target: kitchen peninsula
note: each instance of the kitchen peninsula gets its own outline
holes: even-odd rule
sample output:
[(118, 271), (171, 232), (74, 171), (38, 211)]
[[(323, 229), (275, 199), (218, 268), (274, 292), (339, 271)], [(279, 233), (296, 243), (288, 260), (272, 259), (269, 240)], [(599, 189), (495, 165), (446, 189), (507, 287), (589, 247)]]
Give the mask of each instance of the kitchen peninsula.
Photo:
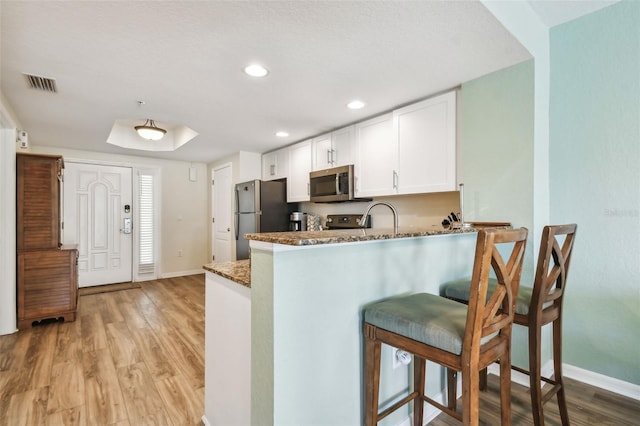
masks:
[[(206, 365), (205, 416), (210, 424), (235, 424), (231, 419), (243, 410), (251, 424), (298, 425), (302, 424), (345, 425), (360, 424), (362, 420), (362, 372), (361, 313), (364, 305), (392, 296), (417, 292), (438, 293), (442, 282), (471, 275), (477, 228), (445, 230), (438, 226), (431, 229), (400, 228), (396, 235), (389, 229), (368, 229), (250, 234), (251, 260), (240, 264), (234, 262), (206, 265), (207, 275)], [(404, 393), (408, 388), (408, 366), (392, 369), (390, 348), (383, 348), (381, 402)], [(428, 369), (427, 387), (437, 394), (444, 384), (441, 371)], [(387, 424), (400, 424), (409, 413), (402, 411)], [(246, 368), (232, 367), (225, 360), (234, 363), (240, 357)], [(237, 277), (247, 275), (250, 267), (250, 288)], [(226, 389), (224, 377), (237, 389)], [(216, 349), (220, 346), (233, 348), (232, 352)], [(222, 375), (224, 383), (210, 374)], [(230, 417), (220, 418), (223, 410)]]

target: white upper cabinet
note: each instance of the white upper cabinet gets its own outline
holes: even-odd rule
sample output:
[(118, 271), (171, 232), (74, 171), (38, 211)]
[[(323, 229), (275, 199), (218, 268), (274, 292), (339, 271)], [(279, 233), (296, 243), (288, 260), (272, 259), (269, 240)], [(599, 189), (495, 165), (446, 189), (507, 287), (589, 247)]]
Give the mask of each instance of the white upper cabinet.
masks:
[(396, 193), (396, 181), (397, 145), (394, 141), (393, 132), (393, 117), (391, 113), (355, 124), (356, 153), (355, 170), (355, 196), (360, 197), (366, 197), (387, 195)]
[(394, 111), (393, 116), (393, 132), (397, 142), (397, 194), (405, 194), (424, 193), (456, 190), (456, 92), (450, 92)]
[(355, 166), (356, 184), (356, 196), (364, 197), (449, 191), (456, 191), (456, 92), (450, 92), (408, 106), (355, 125), (356, 133), (356, 158)]
[(349, 126), (312, 139), (313, 170), (321, 170), (351, 164), (353, 164), (354, 126)]
[(311, 151), (312, 141), (308, 140), (288, 147), (289, 163), (289, 171), (287, 179), (287, 202), (301, 202), (310, 200), (309, 189), (309, 174), (311, 170)]
[(332, 149), (331, 132), (317, 137), (312, 140), (312, 154), (313, 170), (320, 170), (327, 169), (332, 167), (332, 163), (331, 159)]
[(276, 151), (273, 151), (262, 155), (262, 179), (266, 181), (286, 178), (289, 171), (288, 152), (288, 148), (283, 148)]

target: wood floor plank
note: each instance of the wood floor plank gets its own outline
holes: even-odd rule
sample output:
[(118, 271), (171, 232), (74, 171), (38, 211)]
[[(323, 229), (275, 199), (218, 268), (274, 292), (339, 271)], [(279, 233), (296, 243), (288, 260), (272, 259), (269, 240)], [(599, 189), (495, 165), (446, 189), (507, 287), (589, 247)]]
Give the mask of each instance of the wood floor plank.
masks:
[(134, 329), (129, 329), (132, 337), (136, 344), (138, 349), (148, 368), (150, 373), (154, 380), (160, 380), (169, 377), (174, 376), (176, 372), (171, 359), (167, 353), (167, 349), (160, 344), (152, 329), (148, 328)]
[(11, 387), (12, 383), (15, 372), (13, 371), (0, 371), (0, 401), (5, 400), (9, 400), (13, 393)]
[(55, 363), (52, 368), (49, 400), (47, 407), (47, 413), (51, 414), (61, 410), (65, 410), (70, 409), (84, 405), (85, 400), (84, 377), (84, 371), (82, 361), (73, 359), (60, 363)]
[(21, 368), (24, 364), (25, 358), (31, 342), (31, 337), (33, 333), (32, 329), (27, 329), (12, 335), (6, 336), (2, 336), (2, 340), (6, 342), (2, 351), (0, 354), (0, 371), (15, 370)]
[(107, 348), (108, 342), (107, 344), (106, 330), (100, 313), (98, 312), (83, 314), (80, 319), (81, 323), (82, 347), (84, 352), (91, 352)]
[(169, 356), (173, 359), (176, 369), (185, 376), (193, 389), (204, 386), (204, 360), (203, 353), (192, 348), (181, 339), (182, 335), (174, 330), (166, 333), (158, 334), (158, 338), (161, 343), (166, 349)]
[(79, 297), (77, 311), (77, 316), (81, 316), (94, 313), (98, 310), (99, 306), (99, 300), (98, 298), (99, 294), (93, 294), (89, 295), (84, 295)]
[(126, 322), (124, 320), (121, 322), (106, 324), (106, 331), (109, 349), (110, 349), (116, 369), (138, 363), (142, 360), (140, 353), (135, 342), (132, 337)]
[[(124, 300), (119, 302), (118, 306), (122, 314), (125, 321), (129, 327), (142, 328), (149, 327), (149, 324), (142, 314), (140, 312), (137, 306), (135, 301), (128, 300)], [(122, 293), (128, 293), (128, 291), (123, 291)]]
[(49, 386), (31, 390), (13, 395), (7, 409), (6, 417), (8, 425), (27, 425), (32, 426), (41, 425), (45, 425), (47, 400), (49, 392)]
[(196, 414), (204, 412), (203, 398), (193, 389), (186, 379), (179, 376), (175, 376), (156, 382), (156, 385), (164, 401), (174, 425), (199, 425), (201, 416)]
[(47, 426), (87, 426), (85, 409), (84, 405), (66, 409), (62, 409), (53, 413), (48, 414), (45, 422)]
[(81, 320), (79, 317), (76, 321), (70, 322), (65, 322), (58, 325), (58, 330), (55, 348), (54, 350), (53, 361), (54, 364), (68, 361), (73, 361), (82, 362), (82, 339)]
[(113, 294), (107, 293), (98, 294), (99, 308), (103, 322), (107, 324), (118, 322), (123, 322), (124, 320), (122, 313), (121, 313), (116, 300), (118, 296)]
[(20, 335), (20, 333), (15, 333), (11, 335), (3, 336), (0, 340), (0, 372), (7, 371), (11, 369), (16, 358), (15, 357), (14, 351), (17, 345), (16, 345)]
[(87, 423), (92, 424), (111, 424), (128, 418), (121, 390), (115, 368), (110, 353), (109, 349), (100, 349), (96, 351), (84, 352), (83, 357), (83, 363), (85, 383), (85, 403), (87, 415)]
[(50, 384), (50, 380), (55, 344), (57, 338), (58, 324), (54, 324), (42, 325), (31, 329), (32, 333), (29, 348), (25, 356), (24, 364), (24, 368), (29, 369), (27, 389), (35, 389), (42, 388)]
[[(117, 369), (117, 374), (125, 399), (129, 421), (135, 424), (171, 424), (165, 409), (164, 403), (144, 363), (138, 363)], [(153, 423), (148, 422), (153, 418)]]

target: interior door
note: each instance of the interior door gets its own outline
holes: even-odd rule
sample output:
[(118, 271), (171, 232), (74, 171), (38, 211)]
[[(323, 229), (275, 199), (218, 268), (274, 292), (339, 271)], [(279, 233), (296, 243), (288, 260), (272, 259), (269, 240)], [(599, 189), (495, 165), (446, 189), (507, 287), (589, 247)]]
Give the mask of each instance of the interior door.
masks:
[(133, 233), (132, 176), (132, 168), (125, 167), (66, 162), (64, 175), (64, 244), (77, 244), (79, 252), (78, 267), (79, 286), (83, 287), (132, 281), (132, 237)]
[(231, 235), (231, 208), (233, 188), (231, 181), (232, 167), (230, 163), (213, 170), (213, 210), (213, 250), (214, 260), (219, 261), (227, 261), (232, 260)]

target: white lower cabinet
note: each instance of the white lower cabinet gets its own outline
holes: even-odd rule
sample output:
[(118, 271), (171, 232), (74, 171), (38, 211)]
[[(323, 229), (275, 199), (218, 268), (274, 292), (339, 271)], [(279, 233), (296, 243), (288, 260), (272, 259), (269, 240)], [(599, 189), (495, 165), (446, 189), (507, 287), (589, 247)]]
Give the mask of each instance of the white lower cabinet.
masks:
[(210, 426), (238, 426), (251, 424), (251, 289), (207, 270), (206, 275), (205, 298), (205, 369), (204, 416)]
[(301, 202), (310, 200), (309, 187), (309, 174), (311, 170), (311, 139), (288, 147), (289, 167), (289, 172), (287, 178), (287, 202)]

